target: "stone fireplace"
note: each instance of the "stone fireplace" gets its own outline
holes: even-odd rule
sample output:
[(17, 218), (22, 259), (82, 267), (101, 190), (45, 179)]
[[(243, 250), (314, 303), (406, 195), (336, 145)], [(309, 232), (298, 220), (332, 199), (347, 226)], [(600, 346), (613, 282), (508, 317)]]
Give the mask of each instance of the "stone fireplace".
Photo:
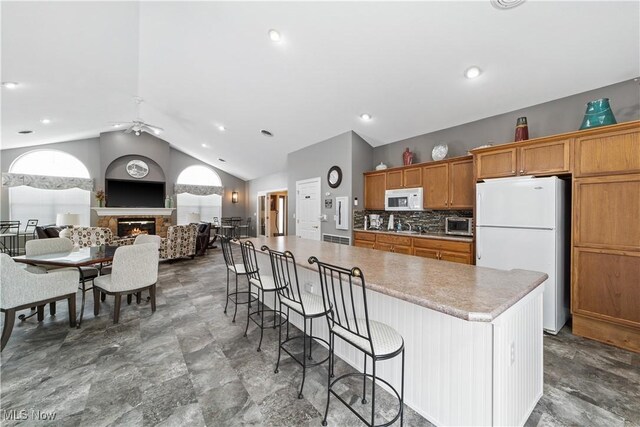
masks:
[[(93, 208), (98, 214), (97, 226), (109, 228), (114, 236), (124, 237), (136, 234), (121, 228), (120, 223), (125, 226), (125, 223), (134, 223), (132, 228), (140, 228), (147, 231), (148, 234), (155, 234), (161, 237), (166, 237), (168, 228), (172, 223), (171, 214), (174, 209), (128, 208)], [(153, 225), (147, 222), (153, 220)], [(151, 233), (151, 227), (155, 230)]]
[(117, 218), (117, 235), (121, 237), (134, 237), (140, 234), (145, 234), (156, 235), (156, 219), (152, 217), (150, 218)]

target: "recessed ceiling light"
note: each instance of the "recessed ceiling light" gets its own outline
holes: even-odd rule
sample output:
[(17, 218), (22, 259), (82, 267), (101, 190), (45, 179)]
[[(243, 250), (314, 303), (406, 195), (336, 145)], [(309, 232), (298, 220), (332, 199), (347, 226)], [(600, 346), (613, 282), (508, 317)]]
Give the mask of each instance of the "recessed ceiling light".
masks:
[(160, 130), (156, 129), (153, 130), (154, 134), (158, 135), (162, 132)]
[(225, 126), (221, 125), (218, 126), (219, 131), (224, 131), (226, 130)]
[(270, 131), (263, 129), (259, 132), (264, 136), (271, 137), (273, 137), (273, 135)]
[(31, 134), (35, 132), (31, 130), (22, 130), (17, 132), (19, 133), (17, 134), (26, 135)]
[(276, 30), (274, 29), (270, 29), (268, 32), (269, 37), (271, 41), (276, 43), (281, 41), (281, 37), (280, 33)]
[(121, 127), (123, 125), (119, 123), (116, 123), (112, 125), (112, 127), (117, 128)]
[(20, 84), (17, 82), (10, 82), (6, 81), (8, 82), (2, 82), (2, 86), (9, 89), (14, 89)]
[(371, 115), (367, 113), (364, 113), (360, 115), (360, 118), (365, 121), (368, 121), (372, 119), (372, 117)]
[(43, 124), (50, 124), (51, 122), (52, 121), (48, 118), (44, 118), (39, 121)]
[(522, 4), (526, 0), (491, 0), (491, 3), (495, 8), (500, 9), (508, 9), (516, 7)]
[(479, 67), (475, 66), (471, 66), (466, 70), (464, 74), (466, 78), (471, 79), (478, 77), (481, 73), (481, 71)]
[(201, 144), (201, 145), (203, 148), (207, 148), (207, 144), (203, 144), (205, 143)]
[(221, 162), (225, 162), (227, 161), (221, 158), (219, 158), (217, 159)]

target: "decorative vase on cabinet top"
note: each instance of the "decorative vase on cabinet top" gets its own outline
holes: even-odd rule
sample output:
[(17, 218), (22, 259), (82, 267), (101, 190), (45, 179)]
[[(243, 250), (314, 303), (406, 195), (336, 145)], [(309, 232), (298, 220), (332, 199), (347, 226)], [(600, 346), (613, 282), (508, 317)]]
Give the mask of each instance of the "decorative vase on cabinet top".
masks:
[(515, 132), (515, 142), (521, 141), (529, 139), (527, 119), (526, 117), (518, 117)]
[(579, 130), (596, 127), (616, 124), (617, 122), (610, 107), (609, 100), (608, 98), (602, 98), (586, 103), (586, 112)]

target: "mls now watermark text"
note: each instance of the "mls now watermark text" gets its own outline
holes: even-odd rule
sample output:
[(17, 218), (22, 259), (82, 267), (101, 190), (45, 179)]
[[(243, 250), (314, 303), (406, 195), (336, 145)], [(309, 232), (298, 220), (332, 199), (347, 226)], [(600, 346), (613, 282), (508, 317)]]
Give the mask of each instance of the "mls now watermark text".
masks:
[(0, 421), (22, 421), (26, 420), (45, 421), (54, 421), (57, 415), (55, 411), (49, 412), (32, 409), (21, 409), (19, 410), (2, 410), (0, 415)]

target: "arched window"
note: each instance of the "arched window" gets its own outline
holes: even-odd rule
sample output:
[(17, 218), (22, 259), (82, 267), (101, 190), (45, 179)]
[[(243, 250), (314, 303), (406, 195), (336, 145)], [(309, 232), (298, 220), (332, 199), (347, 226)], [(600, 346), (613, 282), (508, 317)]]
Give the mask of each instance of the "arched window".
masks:
[[(177, 224), (189, 224), (188, 214), (193, 213), (198, 213), (202, 221), (212, 222), (214, 217), (221, 217), (222, 196), (218, 195), (211, 195), (203, 196), (186, 193), (181, 193), (177, 195)], [(177, 179), (177, 184), (220, 186), (222, 185), (221, 180), (217, 173), (208, 167), (196, 165), (185, 168), (180, 174)]]
[[(80, 225), (90, 226), (90, 191), (77, 188), (58, 190), (43, 189), (26, 186), (9, 187), (10, 216), (12, 220), (20, 220), (23, 225), (29, 219), (38, 219), (39, 224), (53, 224), (56, 220), (56, 213), (76, 213), (80, 215)], [(17, 158), (9, 168), (9, 173), (86, 178), (90, 178), (89, 172), (85, 165), (75, 157), (67, 153), (56, 150), (35, 150), (26, 153)]]

